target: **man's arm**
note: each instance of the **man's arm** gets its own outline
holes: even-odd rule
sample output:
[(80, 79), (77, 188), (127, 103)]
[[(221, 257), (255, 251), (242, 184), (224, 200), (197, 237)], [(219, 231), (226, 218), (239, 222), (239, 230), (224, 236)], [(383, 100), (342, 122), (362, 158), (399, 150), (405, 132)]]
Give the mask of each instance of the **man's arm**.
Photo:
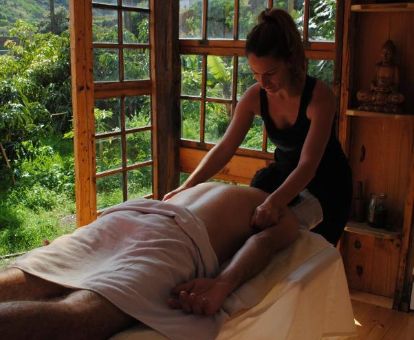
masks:
[(268, 228), (250, 237), (232, 259), (229, 265), (214, 279), (195, 279), (177, 286), (173, 289), (173, 293), (178, 297), (169, 301), (169, 305), (173, 308), (180, 308), (189, 313), (209, 315), (213, 315), (219, 310), (227, 296), (241, 285), (264, 269), (268, 264), (276, 252), (288, 246), (297, 238), (298, 234), (299, 222), (292, 212), (286, 207), (283, 212), (278, 223), (274, 226)]

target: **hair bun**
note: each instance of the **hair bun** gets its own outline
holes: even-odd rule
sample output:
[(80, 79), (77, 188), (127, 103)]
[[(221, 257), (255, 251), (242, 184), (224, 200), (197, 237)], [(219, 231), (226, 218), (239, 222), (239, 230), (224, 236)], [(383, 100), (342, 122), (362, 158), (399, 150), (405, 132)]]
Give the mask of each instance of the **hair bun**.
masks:
[(277, 24), (277, 21), (274, 15), (272, 15), (272, 11), (270, 9), (266, 9), (261, 12), (258, 19), (259, 24), (262, 23), (266, 23)]

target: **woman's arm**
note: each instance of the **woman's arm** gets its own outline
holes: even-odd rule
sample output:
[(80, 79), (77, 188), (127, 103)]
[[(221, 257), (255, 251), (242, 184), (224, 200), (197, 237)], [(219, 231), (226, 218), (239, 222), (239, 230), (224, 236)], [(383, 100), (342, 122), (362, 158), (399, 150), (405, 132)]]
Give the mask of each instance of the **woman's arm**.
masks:
[(318, 81), (316, 85), (310, 105), (308, 106), (307, 115), (311, 122), (309, 130), (302, 149), (299, 162), (297, 166), (278, 189), (273, 192), (257, 209), (251, 223), (259, 228), (263, 228), (267, 226), (271, 220), (275, 220), (279, 206), (287, 205), (299, 192), (303, 190), (314, 177), (323, 155), (331, 133), (333, 121), (335, 113), (335, 102), (334, 97), (329, 87), (322, 82)]
[(207, 180), (216, 174), (224, 167), (234, 154), (239, 145), (241, 144), (251, 125), (257, 111), (258, 89), (256, 84), (247, 90), (237, 105), (232, 119), (222, 139), (211, 149), (184, 183), (177, 189), (164, 196), (164, 200), (171, 198), (175, 194), (183, 190), (194, 186)]

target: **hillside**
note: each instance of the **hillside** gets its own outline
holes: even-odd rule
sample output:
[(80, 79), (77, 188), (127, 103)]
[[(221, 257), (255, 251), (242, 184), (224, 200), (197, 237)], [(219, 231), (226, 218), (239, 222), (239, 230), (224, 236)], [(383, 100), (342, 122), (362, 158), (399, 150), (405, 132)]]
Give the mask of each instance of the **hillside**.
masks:
[[(39, 23), (43, 19), (48, 16), (49, 12), (49, 0), (0, 0), (0, 36), (7, 35), (8, 30), (11, 25), (18, 19), (22, 19), (34, 23)], [(60, 7), (68, 8), (68, 0), (55, 0), (55, 11)]]

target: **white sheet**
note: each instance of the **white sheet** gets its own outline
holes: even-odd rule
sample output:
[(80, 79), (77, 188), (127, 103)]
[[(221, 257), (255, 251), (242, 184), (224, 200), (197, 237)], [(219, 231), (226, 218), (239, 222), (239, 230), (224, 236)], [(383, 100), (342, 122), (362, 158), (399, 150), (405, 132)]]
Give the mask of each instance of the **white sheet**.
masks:
[[(301, 231), (300, 237), (292, 246), (276, 255), (267, 268), (258, 276), (246, 283), (227, 299), (224, 307), (225, 311), (231, 315), (231, 319), (224, 324), (217, 339), (222, 340), (264, 340), (273, 339), (284, 340), (309, 340), (333, 337), (341, 338), (355, 336), (353, 316), (343, 265), (339, 252), (320, 236), (308, 231)], [(158, 333), (142, 326), (138, 326), (115, 335), (112, 340), (156, 340), (167, 339)], [(241, 306), (252, 307), (243, 311), (239, 311)]]

